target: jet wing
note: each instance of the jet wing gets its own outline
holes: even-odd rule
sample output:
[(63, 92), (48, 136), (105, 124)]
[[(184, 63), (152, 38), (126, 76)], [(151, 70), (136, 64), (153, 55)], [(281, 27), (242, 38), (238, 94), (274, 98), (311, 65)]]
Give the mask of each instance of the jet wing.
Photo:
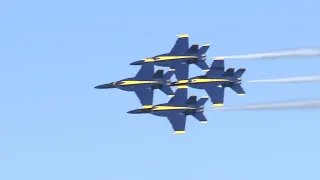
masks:
[(171, 66), (171, 69), (175, 69), (175, 75), (177, 80), (187, 80), (188, 78), (189, 69), (189, 65), (187, 64), (183, 64), (180, 62), (178, 63), (176, 63)]
[(175, 44), (171, 50), (170, 53), (170, 55), (179, 55), (183, 54), (187, 52), (189, 48), (189, 36), (187, 34), (183, 34), (181, 35), (177, 35), (178, 37), (178, 39), (177, 39)]
[(170, 99), (169, 104), (174, 104), (178, 105), (183, 104), (185, 103), (188, 97), (188, 89), (185, 87), (181, 88), (178, 88), (175, 92), (174, 96)]
[(136, 94), (139, 99), (142, 106), (150, 106), (154, 103), (153, 102), (154, 91), (151, 89), (143, 88), (145, 89), (140, 89), (135, 91)]
[(224, 102), (224, 88), (222, 87), (216, 87), (220, 84), (217, 83), (217, 86), (212, 86), (212, 85), (209, 87), (205, 89), (213, 104), (213, 106), (223, 106)]
[(186, 116), (184, 114), (174, 113), (170, 113), (167, 117), (171, 124), (174, 131), (173, 135), (174, 134), (184, 134), (185, 132), (186, 120)]
[(152, 75), (153, 77), (154, 71), (154, 65), (151, 63), (146, 63), (142, 64), (140, 69), (134, 78), (134, 79), (139, 80), (151, 79)]
[(219, 77), (223, 76), (225, 70), (225, 66), (224, 59), (222, 58), (216, 58), (211, 65), (210, 69), (206, 74), (206, 76), (211, 77)]

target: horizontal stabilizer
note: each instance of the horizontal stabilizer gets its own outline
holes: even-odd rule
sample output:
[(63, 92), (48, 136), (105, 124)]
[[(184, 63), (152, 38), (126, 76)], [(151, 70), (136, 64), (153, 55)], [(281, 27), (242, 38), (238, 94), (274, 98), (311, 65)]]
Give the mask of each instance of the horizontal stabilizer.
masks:
[(245, 92), (240, 84), (233, 84), (230, 88), (234, 91), (240, 96), (244, 96), (245, 94)]
[(206, 44), (202, 46), (198, 51), (199, 54), (206, 54), (206, 53), (210, 47), (210, 44)]
[(247, 69), (242, 68), (238, 69), (235, 73), (235, 75), (238, 79), (239, 78), (243, 75), (246, 70)]
[(170, 70), (166, 72), (163, 76), (163, 79), (166, 80), (172, 79), (170, 78), (174, 75), (175, 69), (170, 69)]
[(203, 112), (199, 112), (197, 113), (196, 113), (192, 116), (195, 118), (201, 123), (207, 123), (207, 119), (204, 115)]
[(209, 71), (209, 67), (205, 61), (199, 61), (195, 63), (198, 67), (204, 71)]
[(204, 106), (204, 104), (208, 101), (209, 97), (207, 96), (205, 96), (201, 98), (197, 101), (197, 105), (200, 106)]

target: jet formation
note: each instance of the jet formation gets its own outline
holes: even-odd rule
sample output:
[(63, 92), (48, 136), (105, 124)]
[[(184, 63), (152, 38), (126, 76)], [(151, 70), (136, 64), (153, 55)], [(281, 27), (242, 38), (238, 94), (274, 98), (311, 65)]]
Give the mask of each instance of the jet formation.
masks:
[[(241, 96), (245, 95), (245, 92), (241, 86), (242, 82), (242, 76), (247, 69), (241, 68), (236, 71), (232, 68), (225, 69), (224, 58), (215, 58), (210, 67), (206, 64), (207, 56), (206, 54), (211, 44), (204, 44), (200, 49), (198, 44), (194, 44), (189, 47), (189, 37), (187, 34), (177, 35), (178, 38), (175, 43), (170, 52), (165, 53), (130, 63), (130, 65), (136, 65), (141, 66), (137, 74), (133, 77), (128, 78), (96, 86), (95, 89), (107, 89), (116, 88), (121, 90), (134, 92), (138, 98), (142, 107), (139, 109), (128, 111), (129, 114), (150, 114), (167, 118), (171, 124), (173, 130), (173, 134), (184, 134), (186, 126), (186, 116), (191, 115), (201, 123), (207, 123), (207, 119), (204, 115), (204, 106), (209, 98), (214, 106), (224, 106), (224, 90), (227, 86)], [(157, 89), (172, 98), (166, 103), (154, 105), (153, 101), (154, 97), (154, 90)], [(193, 95), (188, 97), (188, 87), (205, 90), (208, 96), (203, 97), (197, 100), (197, 96)], [(189, 65), (194, 64), (206, 73), (195, 77), (189, 78)], [(159, 69), (155, 72), (155, 66), (171, 68), (164, 74), (164, 69)], [(173, 82), (170, 80), (174, 74), (177, 80)], [(171, 89), (174, 87), (178, 89), (175, 92)]]

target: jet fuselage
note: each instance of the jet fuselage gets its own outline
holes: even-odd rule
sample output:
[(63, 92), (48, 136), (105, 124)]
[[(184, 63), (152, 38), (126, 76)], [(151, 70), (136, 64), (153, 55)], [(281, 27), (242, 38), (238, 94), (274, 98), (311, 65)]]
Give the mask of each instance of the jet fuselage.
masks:
[(226, 87), (230, 86), (235, 83), (240, 84), (241, 84), (241, 78), (238, 79), (234, 77), (223, 77), (215, 78), (204, 76), (198, 76), (191, 78), (188, 80), (183, 80), (172, 83), (173, 86), (184, 85), (197, 89), (205, 89), (209, 86), (216, 84), (217, 84), (217, 86), (221, 85), (221, 87)]
[(204, 61), (206, 60), (206, 55), (204, 54), (200, 56), (194, 55), (183, 55), (179, 56), (165, 55), (161, 55), (150, 58), (148, 58), (138, 61), (131, 63), (131, 65), (141, 65), (144, 63), (153, 63), (158, 66), (165, 67), (172, 67), (173, 64), (178, 63), (187, 64), (191, 64), (196, 63), (196, 62), (201, 60)]
[(203, 107), (198, 108), (186, 105), (178, 105), (162, 104), (158, 104), (160, 105), (155, 105), (151, 107), (149, 107), (142, 109), (138, 109), (127, 112), (131, 114), (136, 114), (149, 113), (155, 115), (155, 116), (166, 117), (170, 114), (172, 113), (176, 113), (186, 115), (190, 115), (196, 112), (201, 112), (203, 111)]
[(153, 80), (136, 80), (133, 78), (128, 78), (119, 81), (113, 82), (107, 84), (99, 85), (101, 86), (96, 86), (97, 89), (102, 89), (117, 88), (126, 91), (135, 91), (135, 89), (142, 88), (150, 88), (150, 90), (153, 89), (161, 88), (163, 86), (168, 85), (170, 84), (170, 80), (165, 81), (161, 80), (151, 79)]

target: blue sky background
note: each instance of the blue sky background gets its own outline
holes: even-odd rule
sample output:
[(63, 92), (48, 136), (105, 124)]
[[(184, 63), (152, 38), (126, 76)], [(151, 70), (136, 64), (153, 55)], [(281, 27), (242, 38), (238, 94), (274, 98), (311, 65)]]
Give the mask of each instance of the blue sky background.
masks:
[[(167, 179), (238, 180), (319, 179), (320, 151), (319, 141), (320, 135), (319, 110), (301, 111), (297, 110), (252, 112), (248, 111), (240, 111), (220, 112), (207, 110), (205, 114), (209, 120), (209, 124), (199, 124), (193, 117), (188, 118), (186, 135), (173, 135), (169, 122), (164, 118), (147, 115), (130, 115), (125, 112), (141, 107), (134, 94), (118, 90), (95, 90), (94, 86), (135, 75), (139, 67), (127, 65), (132, 61), (169, 51), (176, 39), (177, 34), (186, 33), (190, 34), (190, 43), (212, 44), (207, 55), (211, 57), (216, 56), (260, 52), (290, 48), (309, 47), (320, 46), (319, 1), (314, 0), (296, 1), (283, 0), (253, 1), (248, 0), (236, 1), (171, 1), (167, 0), (157, 1), (61, 1), (13, 1), (0, 2), (0, 76), (1, 80), (0, 129), (0, 180), (85, 180), (89, 179), (100, 180), (126, 179), (135, 180), (147, 179), (160, 180)], [(247, 94), (244, 98), (227, 89), (225, 101), (226, 106), (294, 99), (318, 98), (320, 89), (318, 84), (296, 84), (282, 85), (243, 83)], [(304, 59), (273, 61), (226, 61), (227, 67), (248, 68), (243, 80), (319, 74), (319, 58)], [(157, 90), (155, 103), (166, 102), (170, 99)], [(194, 76), (204, 73), (193, 65), (189, 76)], [(204, 91), (190, 89), (190, 94), (205, 95)]]

